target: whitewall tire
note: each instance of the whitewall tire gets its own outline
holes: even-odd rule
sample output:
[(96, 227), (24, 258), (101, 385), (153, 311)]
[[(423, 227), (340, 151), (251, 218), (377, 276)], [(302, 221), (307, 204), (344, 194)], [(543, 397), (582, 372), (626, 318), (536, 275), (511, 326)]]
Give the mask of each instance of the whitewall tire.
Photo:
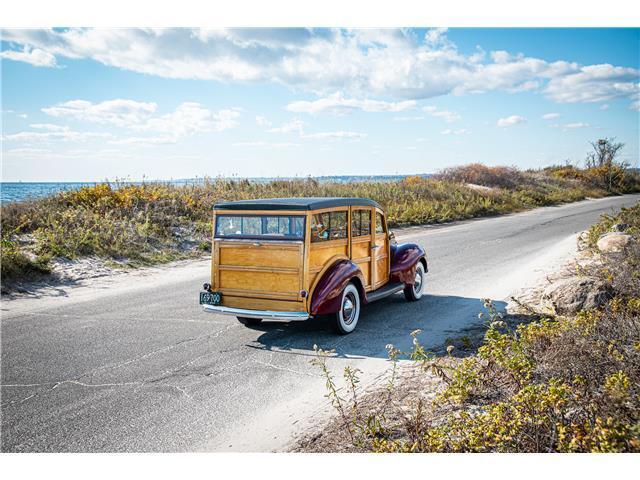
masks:
[(340, 334), (345, 335), (354, 331), (358, 322), (361, 306), (359, 293), (357, 288), (353, 283), (349, 283), (342, 293), (340, 310), (335, 315), (335, 330)]

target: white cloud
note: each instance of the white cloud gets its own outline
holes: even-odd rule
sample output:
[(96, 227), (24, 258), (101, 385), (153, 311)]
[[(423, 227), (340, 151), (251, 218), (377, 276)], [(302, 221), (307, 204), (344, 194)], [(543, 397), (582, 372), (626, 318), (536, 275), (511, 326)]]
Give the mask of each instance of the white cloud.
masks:
[(45, 123), (37, 123), (35, 124), (30, 124), (30, 127), (35, 129), (51, 131), (68, 131), (70, 128), (67, 126)]
[(368, 135), (364, 133), (348, 131), (317, 132), (311, 133), (306, 133), (305, 131), (306, 123), (296, 118), (295, 118), (279, 127), (275, 127), (267, 130), (267, 132), (272, 133), (296, 134), (303, 139), (359, 139), (364, 138)]
[(526, 122), (526, 120), (524, 117), (517, 115), (512, 115), (512, 116), (501, 118), (497, 121), (497, 126), (502, 128), (507, 127)]
[[(444, 29), (430, 30), (422, 37), (413, 30), (335, 29), (232, 29), (209, 30), (171, 29), (70, 29), (49, 30), (2, 30), (3, 39), (31, 52), (39, 50), (58, 58), (91, 59), (109, 66), (161, 77), (214, 80), (222, 82), (276, 82), (319, 94), (319, 101), (295, 104), (296, 111), (321, 111), (328, 108), (386, 110), (394, 104), (448, 94), (466, 94), (493, 91), (538, 91), (555, 101), (563, 103), (607, 101), (618, 97), (639, 101), (638, 69), (608, 65), (583, 65), (565, 60), (553, 62), (504, 51), (495, 51), (486, 56), (481, 49), (471, 54), (462, 53), (447, 37)], [(338, 100), (337, 105), (325, 107), (316, 103), (337, 90), (349, 95)], [(399, 102), (369, 103), (373, 100), (353, 100), (362, 97), (395, 99)], [(17, 56), (20, 51), (4, 51), (3, 56)], [(39, 62), (51, 64), (51, 59)]]
[(7, 153), (12, 154), (18, 156), (27, 156), (38, 155), (51, 152), (51, 149), (36, 148), (24, 147), (19, 148), (15, 148), (9, 149), (8, 148)]
[(304, 129), (305, 124), (306, 123), (298, 119), (294, 119), (284, 124), (279, 127), (274, 127), (266, 131), (272, 133), (297, 133), (302, 134)]
[(161, 136), (137, 137), (131, 137), (113, 140), (109, 142), (116, 145), (158, 145), (175, 144), (179, 139), (179, 137), (171, 135), (163, 135)]
[[(112, 139), (111, 144), (165, 144), (174, 143), (183, 138), (199, 133), (218, 132), (238, 126), (239, 109), (235, 108), (212, 111), (195, 102), (183, 102), (172, 112), (162, 115), (154, 115), (157, 109), (157, 104), (124, 99), (116, 99), (95, 103), (84, 100), (72, 100), (42, 109), (44, 113), (59, 118), (66, 118), (101, 124), (108, 124), (138, 132), (148, 132), (156, 135), (145, 137), (136, 136), (127, 138)], [(33, 124), (32, 128), (44, 129), (52, 131), (68, 131), (70, 128), (51, 124)]]
[(446, 123), (452, 123), (457, 121), (461, 118), (459, 114), (450, 111), (444, 110), (439, 110), (434, 106), (425, 106), (422, 110), (432, 116), (443, 119)]
[(284, 148), (299, 147), (301, 144), (290, 142), (275, 142), (253, 141), (247, 142), (237, 142), (232, 144), (232, 146), (241, 147), (250, 147), (270, 149), (277, 149)]
[(600, 110), (608, 110), (610, 106), (609, 104), (604, 104), (599, 107)]
[(416, 107), (416, 101), (412, 100), (393, 102), (365, 99), (345, 98), (341, 92), (337, 92), (329, 96), (313, 101), (296, 101), (288, 104), (286, 108), (291, 112), (315, 114), (323, 112), (328, 112), (339, 115), (351, 112), (355, 110), (361, 110), (367, 112), (399, 112)]
[(257, 116), (255, 117), (256, 123), (257, 125), (267, 127), (271, 126), (273, 124), (264, 116)]
[(590, 124), (583, 122), (572, 122), (574, 123), (558, 124), (554, 124), (549, 126), (552, 128), (557, 128), (565, 130), (570, 130), (577, 129), (586, 128), (590, 127)]
[(34, 66), (41, 67), (56, 67), (56, 57), (50, 53), (38, 48), (32, 48), (26, 44), (22, 51), (10, 50), (4, 50), (0, 52), (0, 58), (28, 63)]
[(547, 120), (551, 120), (559, 118), (562, 115), (558, 113), (548, 113), (543, 115), (542, 114), (542, 119)]
[(550, 78), (545, 92), (549, 98), (560, 103), (597, 102), (610, 100), (618, 98), (637, 98), (640, 94), (640, 83), (638, 83), (639, 71), (633, 68), (617, 67), (607, 64), (601, 64), (579, 67), (567, 74)]
[(43, 132), (39, 131), (36, 132), (28, 131), (19, 132), (11, 134), (7, 134), (3, 136), (3, 140), (8, 141), (31, 143), (32, 142), (40, 142), (61, 141), (68, 142), (70, 141), (79, 142), (98, 139), (109, 139), (114, 138), (112, 134), (104, 132), (87, 132), (73, 131), (65, 128), (64, 130)]
[(470, 133), (467, 129), (461, 128), (463, 129), (446, 129), (442, 131), (441, 132), (442, 135), (461, 135)]
[(406, 122), (423, 120), (426, 117), (422, 116), (404, 116), (400, 117), (394, 117), (392, 120), (395, 122)]
[(192, 135), (197, 133), (212, 132), (218, 132), (232, 128), (238, 125), (237, 119), (240, 115), (239, 109), (225, 109), (217, 111), (211, 111), (198, 103), (192, 102), (184, 102), (178, 106), (174, 112), (157, 117), (151, 118), (141, 125), (133, 127), (137, 130), (162, 133), (174, 138), (180, 138)]
[(70, 118), (78, 120), (104, 124), (112, 124), (121, 127), (130, 127), (138, 125), (153, 115), (157, 108), (156, 103), (148, 103), (125, 99), (116, 99), (95, 103), (84, 100), (74, 100), (60, 103), (51, 107), (43, 108), (42, 111), (51, 116), (61, 118)]
[(320, 132), (308, 134), (301, 134), (302, 138), (315, 139), (360, 139), (365, 138), (368, 134), (358, 132), (348, 131), (334, 131), (332, 132)]

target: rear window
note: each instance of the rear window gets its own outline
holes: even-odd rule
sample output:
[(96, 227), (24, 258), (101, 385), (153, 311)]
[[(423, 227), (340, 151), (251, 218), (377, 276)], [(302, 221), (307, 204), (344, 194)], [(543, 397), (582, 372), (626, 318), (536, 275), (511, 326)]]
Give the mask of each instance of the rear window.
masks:
[(304, 216), (253, 215), (220, 215), (216, 217), (216, 231), (215, 236), (218, 238), (253, 238), (299, 240), (304, 239), (304, 225), (305, 221)]

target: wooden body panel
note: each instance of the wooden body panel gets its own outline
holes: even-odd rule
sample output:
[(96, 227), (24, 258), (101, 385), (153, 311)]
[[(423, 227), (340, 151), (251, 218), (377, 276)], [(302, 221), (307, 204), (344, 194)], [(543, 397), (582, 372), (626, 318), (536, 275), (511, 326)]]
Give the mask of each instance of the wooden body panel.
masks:
[(376, 249), (375, 258), (375, 282), (374, 287), (375, 289), (379, 288), (388, 282), (389, 272), (389, 265), (388, 240), (385, 233), (384, 235), (376, 235), (376, 244), (379, 248)]
[(305, 302), (301, 301), (289, 301), (241, 296), (223, 295), (223, 305), (228, 307), (237, 308), (241, 308), (253, 310), (259, 310), (303, 312), (307, 311)]
[(289, 311), (304, 311), (305, 299), (299, 294), (304, 287), (303, 263), (304, 255), (304, 243), (300, 241), (269, 241), (214, 239), (212, 285), (213, 289), (222, 293), (222, 305), (243, 308), (255, 308), (255, 300), (265, 300), (266, 309), (274, 309), (267, 306), (275, 300), (283, 300), (296, 303), (288, 306)]
[(353, 238), (351, 242), (351, 260), (361, 269), (365, 283), (365, 289), (369, 289), (372, 288), (372, 255), (371, 257), (372, 249), (372, 237), (370, 236), (364, 236)]
[[(374, 222), (372, 230), (374, 237), (374, 245), (373, 254), (374, 260), (373, 264), (374, 272), (374, 289), (377, 289), (385, 285), (389, 280), (390, 254), (390, 247), (386, 223), (384, 213), (378, 209), (374, 209)], [(382, 232), (378, 233), (375, 231), (381, 227)], [(381, 219), (381, 224), (379, 224)]]

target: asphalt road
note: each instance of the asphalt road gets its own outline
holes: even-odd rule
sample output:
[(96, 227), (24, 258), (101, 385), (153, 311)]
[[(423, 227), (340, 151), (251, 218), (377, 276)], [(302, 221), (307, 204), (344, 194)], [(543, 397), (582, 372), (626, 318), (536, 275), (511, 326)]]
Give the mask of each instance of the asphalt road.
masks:
[(574, 247), (574, 235), (596, 221), (600, 214), (640, 201), (639, 195), (589, 201), (436, 228), (418, 228), (403, 231), (400, 239), (423, 244), (430, 258), (426, 295), (420, 302), (406, 303), (402, 293), (363, 308), (357, 331), (342, 338), (330, 332), (326, 318), (296, 323), (267, 322), (255, 328), (244, 327), (233, 318), (203, 313), (197, 303), (198, 290), (207, 277), (208, 266), (203, 262), (182, 272), (164, 272), (164, 282), (138, 282), (134, 288), (120, 288), (84, 296), (73, 293), (53, 303), (43, 300), (9, 301), (2, 302), (1, 348), (2, 451), (142, 451), (269, 450), (282, 448), (291, 434), (302, 428), (310, 415), (326, 410), (322, 379), (311, 362), (314, 344), (337, 352), (329, 364), (336, 370), (349, 363), (364, 371), (365, 379), (372, 379), (386, 370), (386, 344), (408, 345), (411, 330), (422, 328), (421, 340), (429, 346), (441, 345), (444, 339), (479, 321), (483, 296), (500, 300), (567, 256)]

